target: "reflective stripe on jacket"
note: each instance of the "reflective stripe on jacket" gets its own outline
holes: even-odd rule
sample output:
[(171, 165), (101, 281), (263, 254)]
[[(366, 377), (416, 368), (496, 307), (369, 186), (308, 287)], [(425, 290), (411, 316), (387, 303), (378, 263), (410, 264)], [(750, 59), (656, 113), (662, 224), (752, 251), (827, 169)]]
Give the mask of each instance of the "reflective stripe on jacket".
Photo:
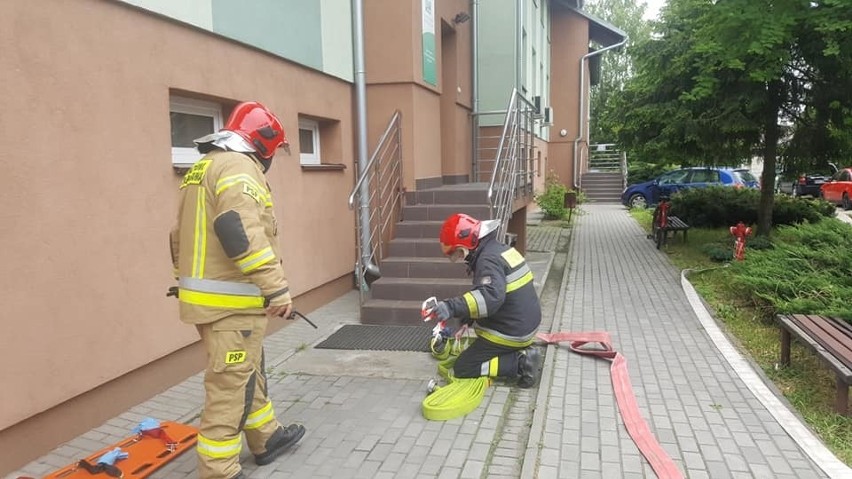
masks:
[(288, 285), (278, 253), (277, 226), (273, 211), (272, 195), (260, 166), (247, 154), (216, 150), (198, 161), (186, 174), (180, 186), (180, 203), (177, 223), (171, 234), (172, 258), (180, 284), (181, 319), (190, 323), (202, 323), (211, 322), (234, 313), (263, 314), (265, 298), (270, 296), (289, 297)]
[(478, 247), (472, 254), (469, 266), (473, 273), (473, 289), (458, 297), (449, 299), (454, 315), (462, 319), (473, 319), (476, 332), (481, 337), (495, 343), (513, 347), (526, 347), (532, 343), (541, 321), (541, 309), (538, 297), (534, 287), (532, 272), (522, 255), (516, 250), (497, 241), (493, 234), (481, 239)]

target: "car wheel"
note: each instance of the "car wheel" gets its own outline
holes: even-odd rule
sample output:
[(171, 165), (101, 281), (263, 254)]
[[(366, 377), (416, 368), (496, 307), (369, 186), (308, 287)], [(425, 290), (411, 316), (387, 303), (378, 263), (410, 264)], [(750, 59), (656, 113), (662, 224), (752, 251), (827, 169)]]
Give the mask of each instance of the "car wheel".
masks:
[(846, 210), (852, 209), (852, 201), (851, 203), (847, 193), (844, 193), (842, 199), (842, 207), (845, 211)]
[(628, 203), (631, 208), (647, 208), (647, 200), (645, 196), (638, 193), (633, 195), (629, 198)]

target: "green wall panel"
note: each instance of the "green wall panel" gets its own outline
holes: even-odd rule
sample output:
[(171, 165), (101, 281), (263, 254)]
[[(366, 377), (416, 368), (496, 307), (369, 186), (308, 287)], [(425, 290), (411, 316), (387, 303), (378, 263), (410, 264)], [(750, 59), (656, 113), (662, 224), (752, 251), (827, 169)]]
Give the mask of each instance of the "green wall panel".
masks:
[(220, 34), (271, 52), (307, 66), (322, 70), (323, 66), (321, 15), (321, 2), (314, 0), (253, 0), (249, 3), (230, 0), (213, 0), (213, 31)]

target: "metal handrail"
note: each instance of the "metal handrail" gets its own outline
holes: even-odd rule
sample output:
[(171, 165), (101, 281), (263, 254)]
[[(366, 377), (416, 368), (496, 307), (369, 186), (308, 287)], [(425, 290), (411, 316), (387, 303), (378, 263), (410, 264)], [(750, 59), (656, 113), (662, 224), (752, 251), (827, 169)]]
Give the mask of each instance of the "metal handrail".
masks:
[(497, 156), (495, 160), (496, 163), (493, 170), (488, 190), (488, 199), (490, 203), (493, 202), (493, 193), (498, 167), (500, 164), (500, 154), (503, 150), (504, 143), (509, 129), (511, 117), (514, 113), (518, 92), (514, 87), (506, 111), (506, 118), (504, 122), (503, 130), (497, 149)]
[[(404, 188), (402, 182), (401, 114), (397, 109), (391, 117), (370, 158), (355, 184), (348, 201), (349, 208), (356, 211), (357, 246), (359, 251), (356, 272), (362, 305), (366, 300), (371, 281), (381, 277), (379, 265), (383, 257), (384, 238), (393, 221), (401, 219)], [(361, 198), (360, 194), (365, 194), (366, 198)], [(368, 247), (364, 249), (364, 243), (368, 243)], [(361, 208), (355, 208), (356, 202)]]
[(534, 128), (537, 117), (533, 114), (535, 107), (515, 89), (513, 89), (505, 112), (480, 112), (478, 115), (506, 113), (502, 133), (499, 140), (494, 160), (480, 160), (494, 162), (488, 189), (487, 196), (491, 210), (491, 218), (499, 220), (498, 238), (505, 239), (509, 220), (513, 213), (512, 208), (514, 199), (519, 195), (518, 186), (519, 177), (523, 177), (522, 187), (526, 193), (532, 193), (532, 172), (527, 154), (534, 148)]
[(348, 200), (349, 208), (353, 209), (354, 205), (354, 201), (361, 186), (370, 171), (378, 156), (379, 151), (386, 141), (395, 124), (399, 123), (401, 112), (396, 110), (390, 120), (380, 139), (378, 144), (371, 157), (367, 165), (361, 173), (359, 178), (350, 195)]

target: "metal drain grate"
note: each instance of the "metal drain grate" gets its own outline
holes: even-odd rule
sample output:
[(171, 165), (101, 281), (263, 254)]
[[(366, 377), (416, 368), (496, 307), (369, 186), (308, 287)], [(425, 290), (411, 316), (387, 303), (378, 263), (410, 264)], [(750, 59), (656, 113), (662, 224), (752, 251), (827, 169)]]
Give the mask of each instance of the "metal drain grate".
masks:
[(431, 327), (376, 325), (344, 325), (314, 348), (319, 349), (368, 350), (429, 352), (429, 342), (431, 335)]

